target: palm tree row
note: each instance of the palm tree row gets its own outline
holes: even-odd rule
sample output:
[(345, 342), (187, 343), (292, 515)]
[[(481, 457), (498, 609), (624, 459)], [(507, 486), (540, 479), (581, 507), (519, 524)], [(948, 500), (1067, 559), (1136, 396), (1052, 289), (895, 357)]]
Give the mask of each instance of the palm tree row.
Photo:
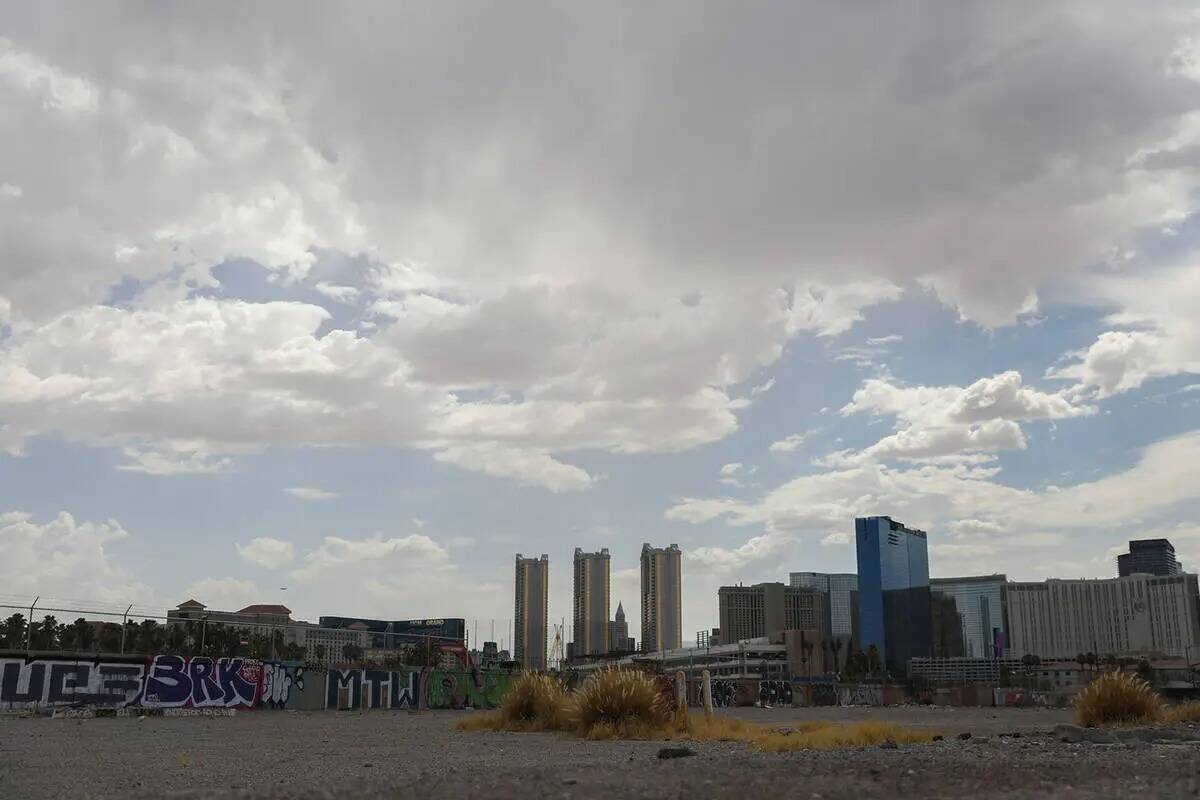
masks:
[(179, 625), (160, 625), (156, 620), (128, 621), (123, 625), (115, 622), (90, 622), (82, 617), (69, 624), (60, 623), (53, 615), (47, 615), (39, 622), (28, 623), (23, 614), (17, 613), (0, 622), (0, 649), (15, 650), (58, 651), (82, 653), (118, 653), (152, 655), (164, 654), (221, 657), (243, 656), (263, 659), (304, 660), (305, 650), (294, 643), (286, 642), (282, 631), (260, 632), (225, 625), (219, 622), (203, 623), (188, 621)]

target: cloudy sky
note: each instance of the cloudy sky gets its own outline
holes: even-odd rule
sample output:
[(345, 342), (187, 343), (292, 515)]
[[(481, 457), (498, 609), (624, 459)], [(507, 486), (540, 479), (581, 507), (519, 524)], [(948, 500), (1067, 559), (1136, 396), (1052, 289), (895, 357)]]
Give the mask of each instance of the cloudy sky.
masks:
[(569, 559), (575, 546), (612, 551), (613, 589), (637, 628), (637, 555), (642, 541), (684, 548), (684, 631), (715, 626), (718, 584), (785, 579), (789, 570), (854, 570), (853, 517), (885, 513), (929, 531), (934, 575), (1004, 571), (1016, 579), (1114, 575), (1114, 550), (1129, 537), (1169, 535), (1187, 566), (1200, 564), (1200, 17), (1190, 3), (704, 3), (358, 3), (352, 15), (331, 4), (0, 3), (0, 599), (50, 597), (107, 607), (165, 608), (192, 596), (218, 609), (280, 600), (310, 620), (321, 614), (460, 617), (508, 628), (514, 552), (551, 555), (553, 619), (571, 615)]

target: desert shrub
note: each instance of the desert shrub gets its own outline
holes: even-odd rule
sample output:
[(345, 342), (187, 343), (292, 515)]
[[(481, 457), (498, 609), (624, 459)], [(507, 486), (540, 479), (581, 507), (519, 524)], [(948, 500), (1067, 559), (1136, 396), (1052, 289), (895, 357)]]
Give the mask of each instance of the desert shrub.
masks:
[(573, 723), (581, 735), (591, 738), (658, 738), (670, 733), (671, 714), (665, 703), (653, 677), (641, 671), (625, 669), (604, 669), (594, 674), (572, 696), (569, 713)]
[(1087, 726), (1115, 726), (1154, 723), (1164, 719), (1164, 708), (1161, 698), (1143, 679), (1131, 674), (1117, 670), (1105, 672), (1077, 695), (1075, 702), (1076, 718), (1079, 724)]
[(550, 676), (534, 672), (525, 672), (517, 678), (504, 696), (499, 709), (488, 713), (477, 713), (459, 723), (458, 727), (463, 730), (565, 730), (568, 725), (568, 699), (560, 683)]
[(1172, 722), (1200, 722), (1200, 701), (1191, 701), (1180, 705), (1172, 707), (1166, 710), (1165, 715), (1166, 719)]

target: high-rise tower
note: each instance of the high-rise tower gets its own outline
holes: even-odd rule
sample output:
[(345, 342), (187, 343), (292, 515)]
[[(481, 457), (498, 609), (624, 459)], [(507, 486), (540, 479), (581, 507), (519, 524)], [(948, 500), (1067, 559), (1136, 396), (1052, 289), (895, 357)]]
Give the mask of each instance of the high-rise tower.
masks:
[(610, 569), (610, 556), (607, 547), (596, 553), (586, 553), (580, 548), (576, 548), (574, 554), (574, 644), (572, 656), (601, 655), (609, 651)]
[(523, 558), (519, 552), (515, 560), (514, 659), (527, 669), (545, 669), (547, 665), (546, 657), (548, 622), (548, 555), (542, 554), (540, 558)]
[(682, 647), (681, 592), (681, 551), (676, 543), (666, 548), (653, 548), (646, 542), (641, 551), (641, 598), (642, 650), (648, 652), (671, 650)]

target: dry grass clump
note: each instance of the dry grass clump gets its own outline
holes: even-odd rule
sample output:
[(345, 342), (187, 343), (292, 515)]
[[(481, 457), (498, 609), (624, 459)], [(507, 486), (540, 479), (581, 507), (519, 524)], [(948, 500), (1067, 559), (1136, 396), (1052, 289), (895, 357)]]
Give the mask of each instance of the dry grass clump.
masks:
[(1076, 720), (1083, 726), (1118, 726), (1156, 723), (1164, 719), (1164, 708), (1161, 698), (1144, 680), (1125, 672), (1109, 671), (1097, 678), (1078, 695), (1075, 701)]
[(671, 733), (671, 715), (652, 676), (636, 670), (604, 669), (591, 676), (580, 689), (573, 693), (568, 716), (580, 735), (594, 739), (640, 739), (663, 738)]
[(570, 703), (560, 683), (550, 676), (533, 672), (524, 672), (513, 684), (505, 695), (499, 709), (494, 712), (475, 714), (457, 723), (460, 730), (514, 730), (537, 731), (564, 730), (568, 729)]
[(764, 751), (775, 752), (798, 750), (825, 750), (847, 747), (861, 747), (877, 745), (889, 740), (899, 744), (918, 743), (931, 741), (934, 733), (905, 728), (891, 723), (875, 722), (862, 722), (849, 724), (819, 723), (811, 727), (788, 734), (769, 730), (754, 741), (755, 745)]
[(1165, 711), (1165, 718), (1170, 722), (1188, 722), (1193, 723), (1200, 722), (1200, 701), (1191, 701), (1180, 705), (1169, 708)]
[(931, 741), (933, 733), (903, 728), (894, 724), (875, 722), (840, 724), (824, 721), (807, 722), (780, 730), (723, 716), (689, 716), (686, 706), (672, 713), (653, 676), (636, 670), (608, 669), (595, 673), (580, 689), (566, 695), (558, 682), (547, 676), (526, 672), (511, 687), (498, 711), (485, 714), (477, 712), (457, 725), (463, 730), (569, 731), (587, 739), (726, 741), (744, 742), (766, 752), (872, 746), (890, 740), (899, 744)]

